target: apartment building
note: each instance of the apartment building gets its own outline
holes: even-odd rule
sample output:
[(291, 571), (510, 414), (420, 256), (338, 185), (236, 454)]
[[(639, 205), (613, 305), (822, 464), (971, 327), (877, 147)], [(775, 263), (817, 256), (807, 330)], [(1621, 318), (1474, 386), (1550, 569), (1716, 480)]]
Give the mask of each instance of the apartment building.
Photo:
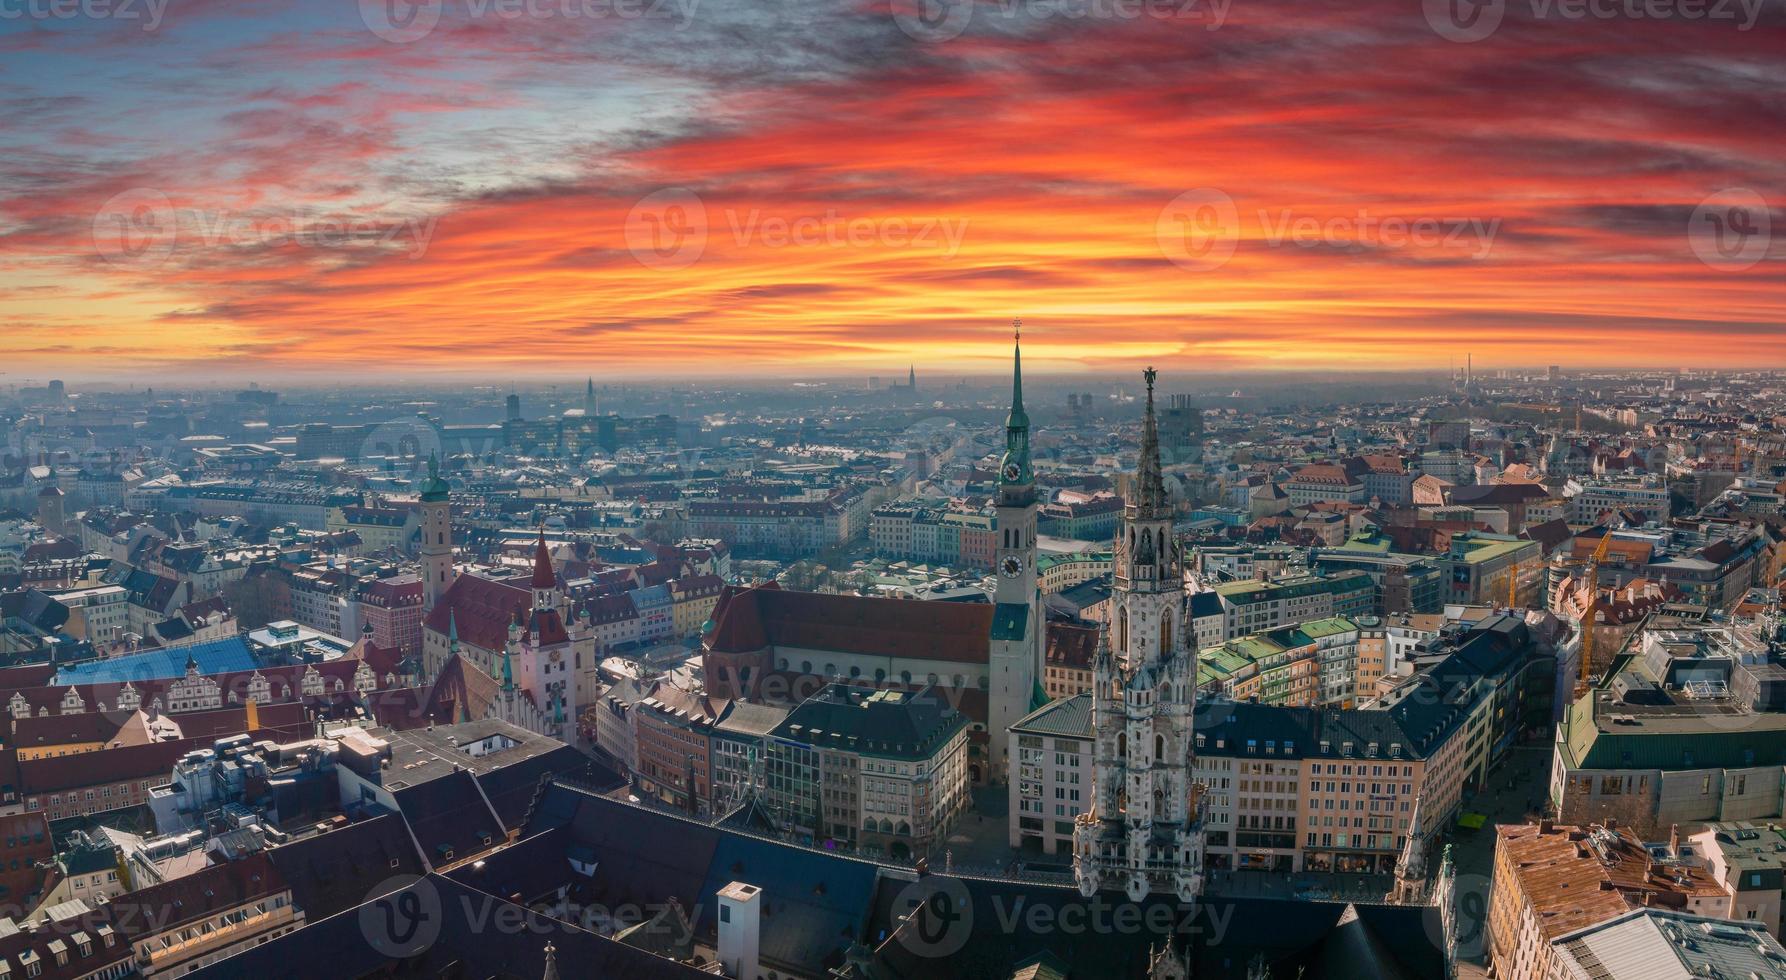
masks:
[(1071, 853), (1074, 819), (1090, 802), (1092, 790), (1092, 763), (1094, 740), (1091, 734), (1092, 696), (1088, 693), (1079, 693), (1049, 702), (1011, 727), (1011, 739), (1017, 750), (1008, 761), (1009, 835), (1012, 848), (1031, 848), (1047, 855), (1062, 855), (1063, 862)]
[(929, 850), (968, 804), (967, 719), (928, 684), (915, 692), (831, 683), (793, 709), (769, 736), (769, 801), (814, 840), (831, 840), (902, 860)]
[(1665, 834), (1671, 826), (1723, 821), (1752, 821), (1780, 817), (1786, 759), (1786, 673), (1754, 623), (1670, 623), (1644, 630), (1610, 673), (1571, 705), (1557, 731), (1550, 781), (1550, 799), (1560, 820), (1576, 824), (1613, 820), (1647, 837)]
[(1229, 640), (1309, 621), (1331, 617), (1353, 617), (1373, 614), (1377, 589), (1368, 574), (1358, 571), (1345, 571), (1331, 576), (1310, 573), (1221, 583), (1207, 589), (1216, 593), (1222, 609), (1222, 640)]

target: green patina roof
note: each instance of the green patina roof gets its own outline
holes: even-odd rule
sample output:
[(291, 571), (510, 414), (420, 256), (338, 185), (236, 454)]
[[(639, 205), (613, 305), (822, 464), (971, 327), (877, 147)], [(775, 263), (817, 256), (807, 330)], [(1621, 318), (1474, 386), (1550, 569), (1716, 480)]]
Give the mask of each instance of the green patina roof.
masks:
[(1091, 733), (1092, 711), (1092, 696), (1087, 692), (1052, 701), (1030, 713), (1011, 726), (1012, 730), (1032, 734), (1089, 737)]
[(990, 636), (994, 641), (1019, 641), (1025, 639), (1030, 613), (1029, 605), (1020, 603), (999, 603), (995, 607)]

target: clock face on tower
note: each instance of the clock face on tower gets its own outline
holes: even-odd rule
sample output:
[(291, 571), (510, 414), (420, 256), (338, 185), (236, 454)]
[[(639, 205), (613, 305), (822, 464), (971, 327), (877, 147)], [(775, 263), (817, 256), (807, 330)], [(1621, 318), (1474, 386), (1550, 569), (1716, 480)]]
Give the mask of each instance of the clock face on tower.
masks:
[(1021, 559), (1015, 556), (1007, 556), (1002, 561), (1000, 565), (1000, 570), (1006, 577), (1015, 578), (1021, 573), (1023, 566)]
[(1006, 480), (1014, 482), (1020, 480), (1023, 474), (1022, 468), (1016, 461), (1006, 462), (1003, 468), (1003, 475)]

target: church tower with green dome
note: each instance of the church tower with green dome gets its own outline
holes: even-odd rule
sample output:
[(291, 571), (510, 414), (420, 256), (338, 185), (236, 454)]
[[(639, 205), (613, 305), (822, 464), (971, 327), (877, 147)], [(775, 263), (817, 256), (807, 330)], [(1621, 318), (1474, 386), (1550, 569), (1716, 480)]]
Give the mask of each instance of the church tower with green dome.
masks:
[(1038, 503), (1029, 443), (1029, 419), (1023, 407), (1020, 340), (1021, 321), (1016, 321), (1012, 402), (1006, 425), (1006, 449), (1001, 459), (996, 496), (995, 610), (991, 629), (989, 663), (989, 760), (992, 779), (1003, 781), (1008, 775), (1008, 728), (1047, 700), (1042, 687), (1045, 631), (1036, 570)]

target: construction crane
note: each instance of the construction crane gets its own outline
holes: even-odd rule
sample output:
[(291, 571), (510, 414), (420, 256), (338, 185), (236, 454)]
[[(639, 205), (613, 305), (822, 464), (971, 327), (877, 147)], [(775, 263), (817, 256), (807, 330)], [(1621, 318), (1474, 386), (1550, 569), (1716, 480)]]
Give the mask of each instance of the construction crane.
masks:
[(1594, 607), (1598, 598), (1598, 569), (1601, 562), (1605, 560), (1611, 539), (1611, 532), (1609, 528), (1603, 533), (1598, 545), (1586, 564), (1585, 577), (1588, 590), (1588, 601), (1580, 623), (1581, 632), (1579, 678), (1579, 690), (1585, 690), (1592, 669), (1594, 645)]

